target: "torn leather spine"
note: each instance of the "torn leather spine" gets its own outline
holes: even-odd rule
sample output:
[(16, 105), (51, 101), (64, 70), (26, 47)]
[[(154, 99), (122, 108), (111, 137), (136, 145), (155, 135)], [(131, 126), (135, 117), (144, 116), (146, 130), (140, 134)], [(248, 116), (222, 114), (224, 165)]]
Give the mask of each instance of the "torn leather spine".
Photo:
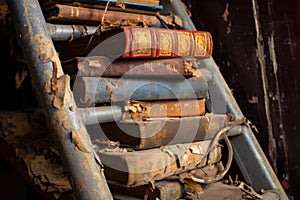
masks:
[[(129, 152), (124, 151), (122, 148), (110, 149), (101, 149), (97, 151), (98, 154), (105, 167), (105, 175), (108, 180), (115, 181), (128, 187), (133, 187), (152, 183), (156, 180), (161, 180), (167, 177), (185, 172), (189, 170), (206, 166), (206, 162), (202, 162), (207, 159), (204, 155), (212, 141), (208, 140), (199, 142), (183, 144), (169, 145), (159, 148)], [(211, 153), (216, 155), (211, 157), (216, 159), (209, 162), (216, 163), (220, 161), (221, 157), (221, 149), (220, 145), (217, 145)]]

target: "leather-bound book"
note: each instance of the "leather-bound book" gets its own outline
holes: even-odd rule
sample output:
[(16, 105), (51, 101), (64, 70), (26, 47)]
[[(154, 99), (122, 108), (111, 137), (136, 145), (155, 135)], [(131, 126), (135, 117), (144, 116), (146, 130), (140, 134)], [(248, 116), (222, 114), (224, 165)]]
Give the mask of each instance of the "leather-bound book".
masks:
[(227, 115), (206, 113), (206, 115), (198, 116), (170, 118), (166, 117), (162, 118), (154, 118), (142, 120), (143, 119), (127, 120), (122, 120), (118, 122), (110, 122), (93, 125), (89, 125), (87, 128), (92, 138), (105, 138), (113, 141), (117, 141), (124, 147), (129, 147), (137, 150), (150, 149), (168, 145), (188, 143), (213, 139), (217, 132), (228, 125), (228, 119)]
[(39, 0), (40, 3), (42, 7), (48, 7), (55, 4), (84, 4), (88, 6), (89, 5), (102, 5), (106, 6), (108, 2), (108, 6), (111, 7), (122, 7), (122, 9), (128, 9), (126, 8), (133, 9), (149, 11), (162, 11), (163, 9), (163, 5), (161, 5), (159, 0), (121, 0), (123, 1), (115, 0), (104, 0), (76, 0), (78, 1), (70, 0)]
[(72, 87), (75, 98), (79, 106), (89, 106), (103, 103), (124, 101), (129, 100), (154, 100), (161, 99), (159, 100), (176, 99), (180, 100), (185, 99), (198, 99), (208, 97), (208, 85), (203, 76), (198, 77), (194, 77), (187, 79), (161, 79), (145, 78), (141, 79), (137, 78), (118, 78), (96, 77), (78, 77), (76, 78)]
[(114, 58), (173, 58), (177, 57), (188, 58), (207, 58), (212, 55), (213, 43), (212, 37), (210, 33), (206, 31), (184, 30), (171, 29), (151, 27), (145, 28), (133, 26), (123, 26), (108, 30), (102, 31), (100, 35), (88, 35), (68, 43), (63, 44), (60, 48), (63, 52), (62, 59), (65, 60), (80, 56), (84, 57), (87, 56), (104, 56)]
[(62, 62), (62, 65), (64, 72), (70, 75), (85, 76), (91, 76), (114, 77), (149, 77), (180, 78), (196, 77), (202, 75), (198, 68), (198, 64), (196, 59), (181, 58), (159, 59), (119, 59), (115, 60), (107, 57), (99, 56), (89, 56), (87, 57), (76, 57)]
[(105, 28), (117, 27), (121, 25), (132, 25), (139, 26), (137, 25), (150, 26), (154, 26), (159, 22), (156, 16), (153, 15), (139, 14), (109, 10), (105, 11), (104, 9), (90, 8), (86, 7), (69, 5), (60, 4), (56, 4), (48, 8), (43, 9), (44, 16), (47, 22), (56, 23), (67, 23), (80, 24), (99, 25), (104, 15), (102, 27)]

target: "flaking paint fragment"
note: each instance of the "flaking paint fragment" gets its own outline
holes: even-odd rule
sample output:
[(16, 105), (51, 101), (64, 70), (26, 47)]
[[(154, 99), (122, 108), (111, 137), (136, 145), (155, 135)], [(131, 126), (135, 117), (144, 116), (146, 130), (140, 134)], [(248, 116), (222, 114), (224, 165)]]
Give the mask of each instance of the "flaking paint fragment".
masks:
[(60, 61), (57, 53), (50, 40), (47, 38), (42, 34), (36, 34), (34, 37), (33, 41), (37, 44), (34, 45), (38, 46), (36, 48), (38, 52), (40, 60), (44, 63), (51, 62), (53, 63), (53, 71), (51, 79), (51, 92), (53, 95), (56, 91), (56, 86), (57, 78), (63, 75), (62, 67), (58, 65), (60, 65)]
[(185, 73), (190, 74), (194, 77), (201, 77), (201, 73), (200, 72), (197, 68), (192, 62), (186, 61), (185, 60), (183, 61), (184, 71)]
[(53, 99), (53, 106), (58, 109), (61, 109), (65, 107), (70, 107), (72, 103), (72, 98), (71, 100), (72, 94), (72, 92), (70, 88), (70, 76), (66, 75), (64, 75), (57, 79), (57, 91)]
[(81, 138), (78, 130), (73, 130), (71, 134), (71, 137), (72, 141), (79, 150), (86, 153), (90, 153), (90, 152), (86, 146), (83, 142), (83, 140)]
[[(58, 126), (62, 125), (66, 130), (70, 130), (74, 128), (73, 127), (69, 120), (67, 112), (65, 110), (61, 109), (62, 110), (57, 110), (57, 111), (53, 113), (53, 117), (51, 118), (52, 120), (57, 119), (55, 120), (57, 121), (53, 121), (54, 125), (55, 123), (57, 127)], [(59, 120), (58, 122), (57, 120), (58, 118)]]
[(28, 74), (28, 72), (25, 66), (24, 66), (20, 69), (21, 70), (17, 72), (15, 76), (15, 81), (17, 90), (19, 87), (20, 89), (20, 87), (27, 76)]

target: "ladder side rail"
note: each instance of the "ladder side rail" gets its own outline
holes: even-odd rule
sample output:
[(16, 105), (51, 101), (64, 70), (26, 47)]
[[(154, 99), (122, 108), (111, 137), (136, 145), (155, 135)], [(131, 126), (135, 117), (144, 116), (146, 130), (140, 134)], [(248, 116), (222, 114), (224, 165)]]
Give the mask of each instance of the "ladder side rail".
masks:
[[(64, 74), (56, 51), (53, 42), (45, 30), (44, 25), (46, 24), (38, 0), (20, 0), (18, 1), (7, 1), (21, 47), (27, 61), (28, 70), (31, 77), (33, 89), (38, 102), (45, 114), (48, 124), (47, 124), (61, 153), (61, 158), (66, 170), (69, 174), (68, 175), (72, 189), (77, 199), (104, 200), (113, 199), (105, 178), (103, 173), (101, 173), (100, 161), (94, 152), (91, 141), (85, 126), (77, 116), (76, 111), (76, 105), (73, 98), (73, 94), (68, 85), (70, 80), (68, 76)], [(76, 147), (71, 138), (76, 136), (78, 141), (86, 146), (86, 151)]]

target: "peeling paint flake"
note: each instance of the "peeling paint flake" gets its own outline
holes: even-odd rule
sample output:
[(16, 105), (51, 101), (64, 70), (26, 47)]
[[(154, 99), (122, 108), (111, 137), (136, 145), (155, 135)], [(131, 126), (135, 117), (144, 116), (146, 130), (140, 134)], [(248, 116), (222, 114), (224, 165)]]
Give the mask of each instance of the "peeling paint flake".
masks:
[(90, 153), (90, 152), (86, 146), (83, 142), (83, 140), (82, 140), (78, 130), (73, 130), (71, 134), (71, 137), (72, 141), (79, 150), (86, 153)]
[(57, 91), (53, 99), (53, 106), (58, 109), (60, 109), (66, 107), (70, 107), (72, 103), (72, 99), (71, 98), (72, 96), (72, 92), (70, 88), (70, 76), (66, 75), (62, 75), (57, 81)]
[(52, 47), (51, 42), (50, 40), (46, 38), (43, 34), (36, 34), (33, 39), (36, 43), (37, 47), (37, 52), (38, 50), (40, 60), (44, 63), (52, 61), (55, 54), (55, 49)]
[(59, 121), (53, 121), (54, 124), (56, 124), (56, 126), (62, 125), (66, 130), (71, 130), (73, 127), (70, 121), (69, 120), (67, 112), (63, 109), (59, 110), (57, 110), (57, 111), (53, 113), (53, 118), (51, 119), (55, 120), (59, 119)]
[(204, 148), (198, 145), (191, 145), (189, 148), (191, 152), (192, 153), (200, 155), (204, 155), (205, 153), (205, 149), (202, 149)]
[(184, 71), (185, 73), (190, 74), (194, 77), (198, 77), (198, 78), (202, 76), (202, 75), (199, 69), (193, 64), (195, 63), (191, 62), (185, 60), (183, 61)]
[(36, 48), (38, 52), (37, 52), (42, 63), (52, 62), (53, 64), (53, 71), (51, 79), (51, 93), (55, 95), (56, 89), (57, 78), (64, 74), (60, 65), (60, 61), (57, 53), (50, 40), (47, 38), (42, 34), (36, 34), (33, 39), (34, 42), (37, 47)]
[(228, 21), (229, 11), (229, 4), (227, 1), (226, 6), (224, 12), (222, 16), (224, 21), (227, 22)]

